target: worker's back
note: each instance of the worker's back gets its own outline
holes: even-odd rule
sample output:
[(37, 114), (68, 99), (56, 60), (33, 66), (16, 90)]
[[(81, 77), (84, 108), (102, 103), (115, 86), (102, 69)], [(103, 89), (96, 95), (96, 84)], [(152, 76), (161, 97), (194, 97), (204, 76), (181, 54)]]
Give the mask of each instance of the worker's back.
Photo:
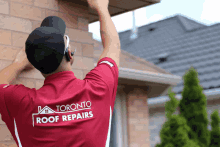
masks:
[[(109, 146), (110, 132), (111, 120), (114, 108), (114, 103), (116, 96), (118, 81), (118, 68), (115, 62), (110, 58), (107, 57), (100, 59), (96, 67), (87, 74), (84, 80), (77, 79), (72, 71), (67, 71), (56, 73), (47, 77), (45, 80), (43, 87), (38, 90), (28, 88), (22, 85), (11, 85), (5, 88), (4, 92), (0, 96), (4, 98), (2, 102), (6, 104), (2, 110), (2, 118), (6, 123), (15, 140), (19, 146), (26, 147), (59, 147), (63, 146), (68, 147), (100, 147)], [(14, 92), (10, 92), (12, 88)], [(3, 88), (4, 84), (0, 87)]]
[[(111, 18), (108, 9), (109, 0), (87, 0), (91, 8), (95, 9), (99, 15), (100, 23), (100, 29), (103, 47), (103, 52), (100, 56), (96, 67), (87, 74), (84, 80), (80, 80), (76, 78), (71, 70), (71, 66), (73, 62), (73, 58), (74, 52), (70, 53), (68, 37), (64, 37), (65, 31), (65, 22), (57, 17), (47, 17), (42, 24), (43, 26), (31, 33), (30, 37), (26, 43), (26, 52), (28, 60), (26, 58), (23, 63), (31, 62), (32, 66), (28, 65), (33, 68), (33, 65), (44, 74), (49, 74), (58, 68), (63, 60), (64, 54), (67, 62), (65, 66), (67, 70), (62, 69), (63, 72), (56, 72), (46, 77), (43, 87), (38, 90), (29, 88), (22, 85), (14, 85), (0, 84), (0, 112), (2, 116), (2, 120), (5, 122), (13, 137), (19, 147), (108, 147), (110, 139), (111, 121), (117, 89), (119, 73), (120, 53), (121, 53), (119, 36)], [(19, 62), (20, 56), (17, 57)], [(53, 41), (49, 40), (51, 37)]]

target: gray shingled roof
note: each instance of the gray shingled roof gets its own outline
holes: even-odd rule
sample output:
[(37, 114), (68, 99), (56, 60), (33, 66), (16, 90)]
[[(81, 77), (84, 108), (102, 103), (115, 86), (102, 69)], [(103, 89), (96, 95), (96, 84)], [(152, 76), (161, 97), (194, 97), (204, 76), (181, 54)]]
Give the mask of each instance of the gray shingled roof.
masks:
[[(152, 24), (150, 24), (139, 28), (139, 33), (137, 39), (132, 41), (128, 38), (131, 32), (129, 31), (119, 33), (121, 44), (122, 49), (134, 55), (142, 58), (162, 68), (175, 75), (182, 76), (185, 74), (188, 69), (192, 66), (197, 70), (200, 83), (204, 90), (207, 89), (217, 88), (220, 87), (220, 24), (216, 24), (211, 26), (207, 26), (198, 23), (183, 16), (178, 15)], [(183, 80), (177, 86), (173, 88), (173, 92), (180, 94), (183, 89)], [(167, 53), (167, 60), (163, 62), (159, 61), (158, 55), (163, 53)], [(147, 30), (152, 27), (155, 27), (156, 29), (150, 32)]]
[(177, 17), (179, 19), (180, 23), (183, 27), (183, 29), (184, 27), (186, 31), (192, 31), (192, 30), (200, 28), (206, 26), (204, 25), (199, 23), (193, 20), (188, 18), (181, 15), (178, 15), (174, 17)]
[[(204, 25), (200, 24), (180, 15), (176, 15), (176, 16), (147, 25), (138, 28), (138, 39), (134, 40), (135, 41), (130, 40), (131, 31), (130, 30), (123, 32), (119, 33), (119, 35), (121, 43), (121, 48), (127, 51), (133, 51), (133, 48), (128, 47), (130, 46), (134, 47), (137, 45), (136, 47), (141, 48), (149, 47), (157, 45), (160, 42), (162, 42), (168, 38), (173, 39), (177, 36), (186, 33), (186, 31), (189, 31), (193, 29), (204, 27)], [(156, 30), (152, 31), (148, 30), (153, 28)], [(137, 51), (142, 52), (139, 49), (135, 51)]]

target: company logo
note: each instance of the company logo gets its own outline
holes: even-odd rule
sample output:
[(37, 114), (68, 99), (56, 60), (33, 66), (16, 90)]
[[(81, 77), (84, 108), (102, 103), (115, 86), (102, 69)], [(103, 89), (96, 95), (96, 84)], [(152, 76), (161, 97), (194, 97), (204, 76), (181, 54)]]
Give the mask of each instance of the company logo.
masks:
[(61, 123), (71, 121), (75, 121), (88, 119), (93, 117), (93, 112), (92, 114), (91, 107), (92, 103), (89, 101), (83, 101), (85, 102), (81, 102), (81, 104), (76, 103), (64, 105), (56, 105), (57, 111), (54, 110), (47, 106), (45, 106), (42, 110), (40, 105), (39, 107), (38, 105), (38, 113), (34, 113), (32, 114), (33, 128), (35, 125), (39, 125), (55, 123)]

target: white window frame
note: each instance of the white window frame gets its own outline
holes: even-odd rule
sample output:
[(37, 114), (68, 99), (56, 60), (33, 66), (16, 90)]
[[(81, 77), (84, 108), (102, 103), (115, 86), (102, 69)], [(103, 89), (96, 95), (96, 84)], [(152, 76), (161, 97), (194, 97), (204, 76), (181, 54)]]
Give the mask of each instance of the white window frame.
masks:
[(126, 99), (126, 94), (124, 92), (120, 91), (120, 93), (117, 93), (115, 103), (115, 108), (117, 112), (116, 115), (116, 123), (117, 121), (116, 125), (117, 131), (116, 135), (117, 141), (116, 139), (117, 143), (117, 147), (128, 147), (128, 143), (127, 122), (127, 116)]

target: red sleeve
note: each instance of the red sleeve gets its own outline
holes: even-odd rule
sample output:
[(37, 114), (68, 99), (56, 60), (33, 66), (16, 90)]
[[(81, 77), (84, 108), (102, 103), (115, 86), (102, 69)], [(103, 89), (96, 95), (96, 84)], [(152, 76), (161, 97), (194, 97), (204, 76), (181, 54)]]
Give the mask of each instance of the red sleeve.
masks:
[(16, 117), (18, 110), (19, 112), (19, 107), (22, 100), (27, 96), (28, 96), (28, 92), (30, 88), (28, 88), (21, 84), (19, 85), (15, 85), (1, 84), (0, 87), (0, 112), (2, 116), (2, 120), (6, 123), (7, 123), (15, 117)]
[(89, 72), (86, 76), (85, 79), (87, 79), (93, 82), (98, 83), (103, 86), (105, 85), (105, 87), (109, 89), (111, 96), (112, 100), (111, 101), (112, 106), (114, 106), (114, 103), (116, 95), (118, 82), (119, 73), (118, 68), (115, 62), (115, 61), (108, 57), (104, 57), (98, 62), (96, 67)]

